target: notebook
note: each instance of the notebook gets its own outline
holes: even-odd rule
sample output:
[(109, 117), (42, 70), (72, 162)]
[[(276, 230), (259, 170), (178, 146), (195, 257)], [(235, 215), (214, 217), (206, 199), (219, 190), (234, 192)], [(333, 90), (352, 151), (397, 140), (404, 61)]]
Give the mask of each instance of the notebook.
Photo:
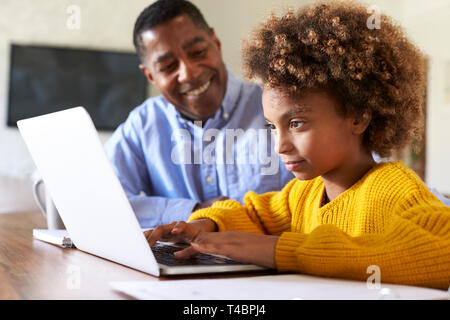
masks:
[(17, 125), (59, 213), (72, 241), (78, 249), (156, 276), (167, 275), (201, 273), (217, 273), (243, 271), (263, 270), (264, 268), (256, 265), (239, 263), (218, 259), (216, 264), (209, 263), (186, 265), (170, 266), (157, 261), (144, 235), (113, 167), (106, 156), (94, 125), (89, 115), (82, 106), (19, 121)]
[(450, 291), (421, 287), (384, 283), (380, 284), (379, 288), (368, 286), (366, 281), (347, 280), (299, 274), (283, 274), (279, 275), (244, 277), (225, 279), (203, 279), (168, 281), (115, 281), (110, 283), (113, 289), (138, 299), (155, 300), (256, 300), (395, 300), (450, 299)]

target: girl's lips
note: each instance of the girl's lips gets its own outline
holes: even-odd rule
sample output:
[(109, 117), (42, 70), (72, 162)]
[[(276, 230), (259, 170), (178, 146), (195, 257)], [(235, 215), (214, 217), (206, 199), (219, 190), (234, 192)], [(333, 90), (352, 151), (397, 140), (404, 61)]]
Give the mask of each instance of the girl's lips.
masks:
[(290, 161), (284, 162), (287, 170), (291, 171), (295, 171), (296, 170), (303, 164), (305, 160), (301, 160), (299, 161)]

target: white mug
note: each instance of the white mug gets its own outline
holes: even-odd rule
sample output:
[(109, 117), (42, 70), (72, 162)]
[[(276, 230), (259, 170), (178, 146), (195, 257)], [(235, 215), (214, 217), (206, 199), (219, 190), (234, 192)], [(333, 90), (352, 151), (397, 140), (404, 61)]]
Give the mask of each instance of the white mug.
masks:
[(65, 229), (65, 226), (54, 204), (49, 191), (46, 187), (45, 190), (45, 203), (42, 201), (39, 190), (40, 185), (44, 183), (42, 179), (38, 179), (34, 184), (33, 189), (33, 194), (37, 204), (40, 209), (46, 218), (47, 220), (47, 225), (49, 230), (61, 229)]

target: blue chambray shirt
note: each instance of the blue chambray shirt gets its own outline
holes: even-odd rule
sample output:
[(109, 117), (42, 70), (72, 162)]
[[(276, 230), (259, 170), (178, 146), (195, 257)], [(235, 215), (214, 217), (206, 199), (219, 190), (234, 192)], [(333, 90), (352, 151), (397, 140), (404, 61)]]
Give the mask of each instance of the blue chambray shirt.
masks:
[(262, 89), (258, 85), (241, 81), (228, 70), (227, 90), (221, 106), (214, 116), (208, 120), (201, 126), (183, 118), (173, 105), (162, 96), (150, 98), (130, 112), (126, 121), (119, 126), (105, 145), (105, 150), (126, 193), (140, 224), (144, 228), (149, 228), (174, 221), (187, 220), (195, 204), (223, 195), (242, 203), (245, 193), (249, 191), (260, 193), (279, 190), (294, 177), (285, 167), (278, 156), (273, 150), (273, 140), (265, 125), (262, 107)]

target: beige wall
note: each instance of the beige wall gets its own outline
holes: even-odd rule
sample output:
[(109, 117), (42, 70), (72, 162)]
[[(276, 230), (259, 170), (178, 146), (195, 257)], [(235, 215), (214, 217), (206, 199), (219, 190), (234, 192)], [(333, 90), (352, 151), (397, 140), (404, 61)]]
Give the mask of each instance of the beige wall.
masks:
[(405, 10), (403, 22), (411, 36), (422, 50), (427, 54), (429, 61), (427, 99), (427, 122), (426, 179), (427, 184), (450, 196), (450, 96), (446, 101), (445, 94), (450, 95), (450, 10), (450, 1), (444, 0), (427, 1), (423, 0), (409, 0)]
[[(27, 177), (34, 170), (34, 166), (24, 145), (16, 129), (6, 127), (7, 86), (9, 67), (9, 43), (37, 44), (128, 51), (133, 51), (131, 35), (135, 19), (141, 10), (152, 1), (138, 0), (128, 1), (112, 0), (0, 0), (0, 174)], [(443, 64), (450, 60), (448, 56), (450, 51), (448, 42), (441, 40), (442, 35), (450, 29), (448, 1), (404, 0), (365, 1), (365, 3), (378, 5), (380, 9), (403, 23), (418, 42), (430, 55), (432, 62), (431, 78), (429, 94), (429, 116), (428, 153), (427, 180), (442, 191), (450, 193), (450, 171), (446, 164), (450, 162), (450, 155), (446, 146), (450, 140), (450, 128), (445, 126), (450, 116), (450, 106), (444, 104), (441, 95), (443, 91)], [(192, 0), (200, 8), (222, 42), (224, 60), (233, 72), (241, 76), (241, 68), (240, 49), (242, 41), (254, 25), (262, 20), (274, 9), (279, 13), (289, 6), (297, 7), (312, 1), (300, 0)], [(81, 10), (81, 30), (69, 30), (66, 26), (68, 5), (77, 4)], [(109, 136), (104, 133), (100, 136), (105, 141)]]
[[(16, 129), (6, 127), (6, 119), (9, 61), (9, 46), (10, 42), (25, 44), (48, 45), (129, 51), (133, 51), (131, 36), (135, 18), (148, 2), (144, 1), (96, 0), (78, 0), (74, 1), (60, 0), (0, 0), (0, 174), (24, 177), (29, 176), (34, 169), (34, 165), (23, 142)], [(77, 30), (71, 30), (65, 25), (69, 16), (67, 9), (72, 3), (79, 6), (81, 10), (81, 28)], [(107, 135), (102, 135), (102, 140), (106, 139)]]

